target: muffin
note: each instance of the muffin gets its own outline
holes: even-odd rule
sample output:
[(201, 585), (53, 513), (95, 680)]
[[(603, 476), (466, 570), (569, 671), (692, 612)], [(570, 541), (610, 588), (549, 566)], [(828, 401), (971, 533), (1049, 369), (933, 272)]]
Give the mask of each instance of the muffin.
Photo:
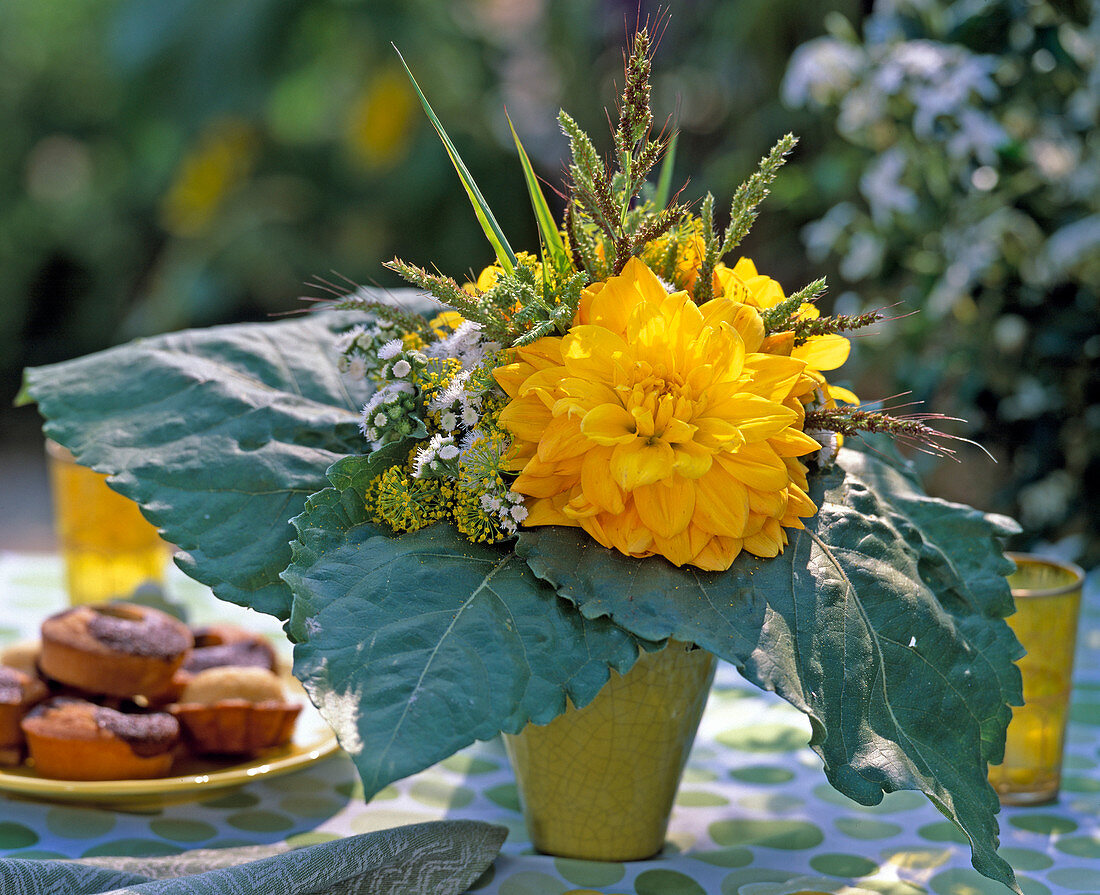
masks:
[(37, 676), (33, 676), (18, 668), (0, 665), (0, 766), (15, 766), (23, 760), (25, 740), (20, 723), (29, 710), (48, 696), (47, 687)]
[(185, 743), (195, 754), (249, 755), (271, 747), (285, 745), (290, 739), (302, 705), (286, 702), (281, 681), (271, 670), (254, 667), (222, 666), (197, 672), (184, 688), (178, 703), (169, 706), (169, 711), (179, 722)]
[(40, 640), (24, 640), (12, 644), (0, 650), (0, 665), (16, 669), (31, 677), (39, 677), (38, 659), (41, 648)]
[(45, 777), (68, 780), (144, 779), (164, 776), (169, 772), (180, 737), (179, 723), (168, 713), (126, 714), (80, 699), (56, 697), (35, 707), (24, 718), (21, 725), (36, 772)]
[(192, 629), (194, 647), (187, 653), (181, 666), (173, 675), (166, 689), (148, 698), (148, 705), (161, 707), (180, 701), (184, 689), (197, 673), (216, 667), (255, 667), (278, 673), (279, 669), (275, 650), (265, 638), (235, 625), (216, 625)]
[(125, 698), (155, 694), (164, 691), (194, 642), (187, 625), (156, 609), (123, 602), (103, 604), (78, 606), (48, 618), (41, 627), (42, 643), (38, 661), (41, 672), (47, 677), (91, 694)]

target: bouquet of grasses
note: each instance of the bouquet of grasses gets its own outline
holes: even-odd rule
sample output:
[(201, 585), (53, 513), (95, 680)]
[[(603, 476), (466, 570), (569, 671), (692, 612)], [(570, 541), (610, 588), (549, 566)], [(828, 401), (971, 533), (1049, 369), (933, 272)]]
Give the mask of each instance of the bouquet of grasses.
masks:
[(559, 120), (573, 150), (563, 218), (555, 220), (517, 136), (516, 145), (541, 235), (537, 253), (514, 252), (425, 98), (420, 97), (457, 170), (496, 259), (467, 284), (396, 259), (388, 265), (436, 303), (426, 314), (379, 290), (339, 290), (323, 312), (285, 321), (192, 331), (145, 340), (75, 361), (27, 371), (23, 400), (38, 402), (49, 434), (134, 500), (181, 550), (176, 562), (220, 597), (285, 619), (298, 676), (360, 770), (366, 797), (475, 741), (541, 723), (592, 700), (610, 676), (673, 639), (706, 649), (809, 715), (814, 748), (833, 787), (866, 805), (897, 789), (919, 789), (970, 838), (976, 869), (1015, 888), (1012, 870), (996, 853), (998, 799), (986, 780), (987, 763), (1001, 760), (1011, 704), (1020, 704), (1019, 646), (1003, 619), (1012, 609), (1000, 539), (1014, 530), (1012, 521), (925, 496), (889, 441), (949, 453), (949, 439), (931, 427), (936, 417), (870, 410), (827, 378), (850, 352), (845, 334), (878, 318), (820, 315), (821, 280), (790, 295), (746, 258), (727, 265), (795, 139), (785, 136), (733, 196), (728, 227), (716, 231), (710, 194), (695, 211), (670, 196), (670, 136), (653, 134), (649, 101), (650, 43), (640, 30), (629, 53), (610, 162), (565, 112)]

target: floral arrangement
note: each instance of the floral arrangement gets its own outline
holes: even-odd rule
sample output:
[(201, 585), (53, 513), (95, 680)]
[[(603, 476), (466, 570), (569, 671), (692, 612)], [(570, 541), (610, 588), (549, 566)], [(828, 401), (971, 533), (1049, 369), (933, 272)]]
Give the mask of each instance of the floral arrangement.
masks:
[[(999, 539), (1015, 530), (1011, 521), (925, 496), (888, 439), (950, 453), (932, 415), (871, 410), (825, 377), (849, 356), (848, 331), (873, 323), (879, 315), (825, 316), (817, 311), (823, 280), (790, 294), (746, 259), (727, 265), (795, 139), (782, 139), (732, 198), (729, 226), (716, 230), (713, 196), (693, 211), (670, 196), (669, 136), (652, 134), (649, 39), (639, 30), (628, 55), (611, 165), (565, 112), (558, 119), (573, 149), (564, 217), (555, 221), (517, 136), (516, 144), (541, 234), (538, 255), (513, 251), (423, 94), (421, 99), (457, 170), (497, 259), (469, 284), (396, 259), (389, 266), (439, 303), (428, 315), (370, 289), (338, 295), (323, 313), (287, 321), (185, 331), (27, 373), (23, 399), (39, 402), (49, 435), (111, 478), (182, 551), (176, 562), (222, 597), (283, 618), (296, 650), (294, 670), (360, 770), (366, 797), (474, 741), (548, 721), (593, 698), (610, 676), (671, 639), (695, 644), (735, 664), (748, 680), (777, 693), (810, 716), (815, 748), (834, 787), (865, 805), (896, 789), (920, 789), (970, 837), (975, 868), (1014, 887), (1013, 871), (997, 854), (996, 795), (985, 780), (987, 763), (1001, 759), (1010, 704), (1021, 703), (1017, 642), (1002, 618), (1013, 610)], [(849, 444), (884, 433), (869, 451)]]

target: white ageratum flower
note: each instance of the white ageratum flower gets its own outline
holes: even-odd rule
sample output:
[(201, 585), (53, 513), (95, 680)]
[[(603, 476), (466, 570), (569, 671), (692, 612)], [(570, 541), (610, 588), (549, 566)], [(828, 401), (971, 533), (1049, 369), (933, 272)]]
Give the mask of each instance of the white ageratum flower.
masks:
[(453, 432), (458, 423), (458, 419), (452, 411), (445, 411), (440, 418), (440, 425), (446, 432)]
[(428, 409), (437, 410), (450, 409), (454, 404), (463, 400), (465, 396), (465, 386), (471, 374), (471, 370), (463, 370), (453, 376), (445, 388), (440, 391), (431, 401)]
[(367, 371), (366, 359), (360, 355), (355, 355), (347, 361), (345, 373), (353, 379), (360, 379), (365, 378)]
[(403, 344), (401, 339), (394, 339), (385, 343), (378, 351), (378, 356), (381, 361), (390, 360), (399, 354), (403, 349)]
[(401, 359), (394, 363), (392, 369), (393, 376), (399, 379), (404, 379), (411, 371), (411, 366), (408, 361)]
[(452, 443), (443, 446), (440, 450), (438, 455), (441, 460), (447, 461), (452, 460), (459, 456), (459, 448)]
[(365, 334), (365, 328), (361, 325), (356, 325), (337, 337), (335, 346), (337, 351), (342, 354), (346, 352), (353, 347), (360, 335)]
[(471, 403), (467, 403), (462, 407), (461, 418), (462, 424), (466, 429), (471, 429), (477, 426), (480, 420), (480, 416), (478, 412)]

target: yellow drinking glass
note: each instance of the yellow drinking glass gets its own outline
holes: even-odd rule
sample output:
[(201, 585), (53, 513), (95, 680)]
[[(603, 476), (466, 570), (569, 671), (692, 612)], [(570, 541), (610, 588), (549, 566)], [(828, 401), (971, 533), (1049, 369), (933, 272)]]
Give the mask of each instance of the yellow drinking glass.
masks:
[(1018, 662), (1022, 675), (1025, 706), (1014, 709), (1008, 729), (1004, 763), (989, 768), (989, 779), (1004, 805), (1032, 805), (1055, 801), (1059, 792), (1065, 733), (1070, 697), (1078, 618), (1084, 578), (1084, 572), (1076, 565), (1025, 554), (1007, 554), (1017, 565), (1017, 569), (1008, 579), (1016, 605), (1016, 613), (1007, 620), (1028, 654)]
[(162, 583), (169, 550), (155, 529), (141, 514), (136, 503), (113, 491), (106, 483), (106, 476), (78, 464), (67, 449), (49, 440), (46, 446), (55, 517), (55, 528), (65, 564), (67, 588), (71, 604), (92, 603), (127, 596), (137, 587), (147, 582)]

